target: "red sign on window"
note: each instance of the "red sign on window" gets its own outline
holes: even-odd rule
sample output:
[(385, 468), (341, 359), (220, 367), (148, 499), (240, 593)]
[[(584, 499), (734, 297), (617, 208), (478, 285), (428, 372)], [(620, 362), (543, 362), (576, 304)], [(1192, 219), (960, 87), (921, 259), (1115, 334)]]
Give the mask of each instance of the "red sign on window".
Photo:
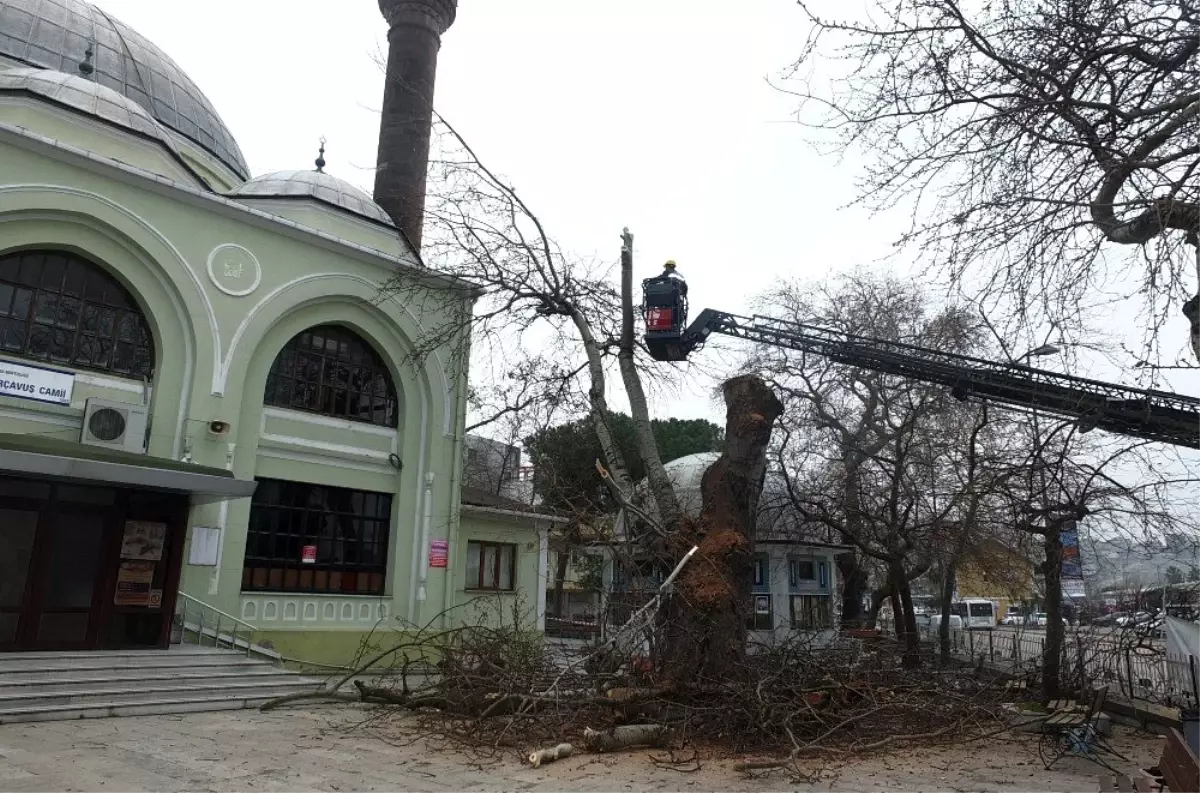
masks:
[(448, 565), (448, 540), (444, 539), (433, 539), (430, 544), (429, 559), (429, 566), (432, 568), (446, 568)]
[(317, 554), (317, 545), (306, 545), (302, 547), (302, 563), (307, 564), (312, 564), (316, 562)]

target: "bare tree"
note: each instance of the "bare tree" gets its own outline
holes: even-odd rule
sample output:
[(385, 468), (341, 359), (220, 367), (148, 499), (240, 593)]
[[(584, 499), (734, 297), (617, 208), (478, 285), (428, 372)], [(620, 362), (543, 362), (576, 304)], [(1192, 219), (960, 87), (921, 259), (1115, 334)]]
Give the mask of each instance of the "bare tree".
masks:
[[(791, 71), (793, 91), (801, 98), (800, 119), (816, 129), (835, 132), (838, 147), (871, 155), (860, 185), (861, 200), (876, 208), (892, 207), (906, 197), (915, 203), (915, 224), (905, 239), (940, 264), (957, 283), (979, 289), (1023, 320), (1042, 314), (1066, 328), (1077, 327), (1086, 308), (1100, 302), (1102, 289), (1139, 290), (1149, 316), (1143, 358), (1159, 355), (1159, 331), (1172, 305), (1181, 305), (1191, 324), (1191, 348), (1200, 360), (1200, 297), (1186, 298), (1200, 287), (1200, 9), (1197, 0), (1008, 0), (968, 5), (955, 0), (900, 0), (871, 6), (860, 19), (837, 21), (812, 9), (815, 0), (800, 0), (812, 31)], [(1105, 244), (1137, 247), (1118, 267)]]
[(1044, 586), (1044, 601), (1047, 620), (1045, 648), (1042, 659), (1042, 695), (1051, 699), (1061, 695), (1064, 636), (1062, 577), (1063, 532), (1085, 521), (1092, 535), (1134, 538), (1146, 543), (1180, 531), (1195, 537), (1196, 521), (1186, 500), (1194, 494), (1197, 479), (1181, 465), (1179, 474), (1172, 475), (1160, 448), (1155, 444), (1081, 433), (1076, 422), (1053, 422), (1048, 428), (1020, 417), (1009, 423), (1007, 432), (1027, 439), (1024, 456), (1011, 458), (1003, 495), (1007, 522), (1013, 529), (1034, 535), (1042, 544), (1042, 560), (1038, 566)]
[[(641, 551), (671, 569), (695, 544), (701, 547), (696, 561), (681, 575), (660, 623), (671, 674), (680, 682), (693, 684), (704, 671), (726, 674), (732, 669), (727, 660), (716, 665), (700, 647), (723, 647), (720, 658), (740, 658), (746, 635), (743, 583), (748, 586), (754, 522), (747, 523), (761, 489), (766, 445), (775, 416), (769, 390), (752, 378), (738, 378), (726, 384), (727, 421), (726, 452), (705, 478), (702, 515), (696, 520), (682, 515), (652, 434), (643, 368), (649, 361), (636, 329), (633, 287), (633, 235), (622, 234), (620, 285), (614, 288), (608, 268), (568, 257), (552, 241), (542, 221), (509, 183), (480, 161), (470, 146), (444, 119), (437, 119), (438, 135), (431, 162), (423, 256), (428, 266), (479, 288), (473, 314), (456, 313), (426, 289), (424, 316), (443, 318), (430, 324), (416, 346), (415, 359), (443, 346), (447, 338), (470, 336), (472, 374), (473, 407), (490, 413), (473, 426), (529, 411), (541, 418), (590, 416), (602, 449), (604, 481), (616, 502), (634, 513), (648, 531), (640, 536)], [(629, 500), (633, 490), (629, 465), (615, 439), (608, 399), (610, 366), (615, 363), (630, 406), (638, 455), (645, 468), (654, 510), (641, 510)], [(412, 293), (411, 273), (397, 273), (388, 289)], [(703, 585), (692, 571), (708, 570), (712, 577)], [(460, 375), (469, 363), (464, 355), (454, 362)], [(730, 541), (724, 545), (705, 541), (718, 535)]]
[[(944, 479), (961, 461), (964, 434), (951, 441), (946, 421), (965, 409), (944, 390), (786, 350), (773, 348), (759, 351), (747, 361), (747, 368), (765, 372), (785, 398), (784, 434), (775, 454), (794, 506), (810, 521), (828, 526), (881, 569), (883, 579), (872, 595), (871, 619), (887, 597), (893, 598), (898, 630), (906, 646), (906, 663), (919, 664), (917, 628), (910, 581), (929, 570), (935, 558), (933, 534), (948, 531), (957, 499), (929, 499), (930, 479)], [(978, 323), (954, 309), (931, 313), (919, 288), (895, 280), (854, 273), (830, 285), (786, 285), (763, 298), (772, 314), (857, 334), (962, 351), (968, 349)]]

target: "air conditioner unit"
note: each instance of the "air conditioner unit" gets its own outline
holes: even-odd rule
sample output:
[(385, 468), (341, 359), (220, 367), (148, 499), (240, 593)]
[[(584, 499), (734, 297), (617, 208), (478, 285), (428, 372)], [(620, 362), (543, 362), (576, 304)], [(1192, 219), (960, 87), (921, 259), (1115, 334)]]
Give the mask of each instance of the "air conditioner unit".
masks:
[(80, 442), (83, 444), (115, 449), (141, 454), (146, 453), (146, 432), (148, 421), (148, 406), (89, 397), (86, 401)]

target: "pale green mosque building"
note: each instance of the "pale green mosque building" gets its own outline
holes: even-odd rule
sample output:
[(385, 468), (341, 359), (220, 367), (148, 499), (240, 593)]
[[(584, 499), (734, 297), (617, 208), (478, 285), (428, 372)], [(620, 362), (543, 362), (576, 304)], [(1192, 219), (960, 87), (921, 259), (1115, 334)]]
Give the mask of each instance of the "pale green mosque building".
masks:
[(214, 106), (165, 53), (119, 20), (82, 0), (0, 0), (0, 651), (168, 647), (182, 620), (232, 618), (254, 627), (256, 640), (293, 659), (346, 660), (370, 630), (473, 617), (439, 614), (479, 597), (522, 609), (533, 626), (544, 621), (547, 533), (556, 519), (463, 485), (466, 373), (454, 367), (456, 337), (426, 356), (413, 356), (418, 341), (472, 307), (474, 288), (441, 277), (419, 260), (419, 242), (434, 71), (441, 36), (454, 20), (456, 0), (382, 0), (391, 50), (375, 198), (319, 167), (254, 176)]

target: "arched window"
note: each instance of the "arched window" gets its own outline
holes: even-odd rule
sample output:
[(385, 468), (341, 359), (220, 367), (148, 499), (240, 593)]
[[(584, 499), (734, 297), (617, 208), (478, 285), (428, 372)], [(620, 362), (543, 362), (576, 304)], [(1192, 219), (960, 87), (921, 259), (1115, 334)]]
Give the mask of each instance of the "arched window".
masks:
[(301, 332), (287, 343), (274, 362), (268, 376), (264, 401), (266, 405), (302, 410), (395, 428), (398, 422), (398, 400), (390, 373), (375, 350), (353, 331), (337, 326), (317, 326)]
[(152, 335), (141, 311), (126, 289), (98, 265), (68, 252), (49, 250), (27, 250), (0, 255), (0, 352), (41, 361), (135, 377), (152, 377), (155, 358)]

